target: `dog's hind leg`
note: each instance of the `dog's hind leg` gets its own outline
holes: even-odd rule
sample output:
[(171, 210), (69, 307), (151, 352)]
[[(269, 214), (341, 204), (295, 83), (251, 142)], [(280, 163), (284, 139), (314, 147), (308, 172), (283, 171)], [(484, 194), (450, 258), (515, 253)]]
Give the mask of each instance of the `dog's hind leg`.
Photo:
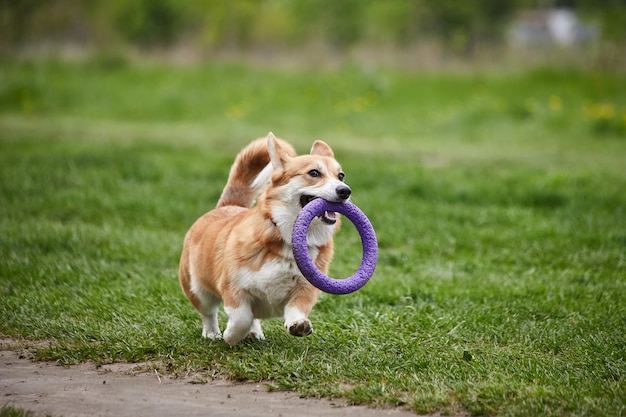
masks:
[(201, 315), (203, 324), (203, 329), (202, 336), (208, 339), (218, 339), (222, 337), (218, 321), (218, 309), (221, 302), (220, 298), (211, 294), (206, 294), (202, 298), (198, 309)]
[(261, 327), (261, 320), (257, 319), (254, 319), (252, 326), (252, 327), (249, 334), (253, 337), (258, 340), (265, 340), (265, 337)]
[(221, 332), (219, 328), (217, 316), (217, 312), (218, 308), (215, 306), (215, 312), (209, 315), (201, 314), (202, 318), (203, 325), (203, 329), (202, 336), (208, 339), (220, 339), (222, 336)]

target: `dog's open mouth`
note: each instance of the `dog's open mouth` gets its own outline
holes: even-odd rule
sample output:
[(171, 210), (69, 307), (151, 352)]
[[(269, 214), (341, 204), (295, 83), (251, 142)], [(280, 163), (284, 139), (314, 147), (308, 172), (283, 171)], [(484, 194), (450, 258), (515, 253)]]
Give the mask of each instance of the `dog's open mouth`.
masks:
[[(335, 224), (337, 220), (337, 216), (336, 212), (326, 211), (318, 216), (317, 216), (321, 221), (329, 225)], [(311, 201), (318, 197), (307, 195), (302, 195), (300, 198), (301, 207), (303, 207)]]

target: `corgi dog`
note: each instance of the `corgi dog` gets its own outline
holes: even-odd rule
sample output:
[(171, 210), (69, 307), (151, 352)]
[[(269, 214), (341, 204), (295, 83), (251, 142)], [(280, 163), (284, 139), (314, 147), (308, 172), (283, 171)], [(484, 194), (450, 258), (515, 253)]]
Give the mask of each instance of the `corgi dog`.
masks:
[[(269, 133), (266, 139), (257, 139), (241, 150), (231, 168), (227, 183), (215, 208), (198, 219), (185, 236), (179, 269), (179, 280), (184, 293), (202, 317), (203, 327), (202, 336), (209, 339), (222, 338), (218, 323), (218, 308), (223, 303), (228, 319), (223, 338), (231, 346), (249, 336), (264, 340), (260, 320), (282, 316), (287, 331), (293, 336), (308, 336), (314, 329), (308, 318), (320, 292), (303, 277), (296, 264), (292, 251), (291, 239), (294, 223), (303, 206), (315, 198), (323, 198), (332, 202), (347, 202), (352, 190), (344, 182), (344, 173), (329, 145), (322, 141), (314, 141), (309, 155), (298, 156), (291, 145)], [(333, 255), (333, 235), (340, 226), (339, 213), (325, 212), (311, 222), (307, 236), (307, 243), (312, 260), (318, 269), (326, 274)]]

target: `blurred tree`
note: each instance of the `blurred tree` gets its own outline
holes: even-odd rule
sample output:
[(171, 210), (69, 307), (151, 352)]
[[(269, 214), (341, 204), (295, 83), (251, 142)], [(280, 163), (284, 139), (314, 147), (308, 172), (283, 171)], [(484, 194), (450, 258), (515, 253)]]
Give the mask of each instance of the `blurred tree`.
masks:
[(244, 48), (252, 42), (252, 36), (253, 30), (259, 10), (260, 2), (253, 0), (248, 0), (230, 1), (226, 2), (217, 0), (208, 2), (203, 17), (203, 41), (211, 47)]
[(626, 0), (479, 0), (469, 1), (445, 0), (198, 0), (0, 0), (0, 46), (17, 47), (25, 43), (83, 38), (109, 46), (112, 39), (143, 46), (166, 46), (180, 40), (215, 49), (242, 49), (261, 46), (299, 47), (317, 43), (328, 45), (339, 51), (361, 43), (409, 45), (425, 38), (438, 41), (450, 52), (471, 55), (478, 45), (500, 43), (510, 18), (521, 8), (572, 6), (599, 22), (607, 39), (617, 43), (626, 41)]
[(363, 16), (365, 23), (364, 33), (366, 36), (365, 40), (377, 43), (384, 43), (391, 42), (401, 46), (406, 46), (416, 39), (420, 33), (421, 29), (421, 23), (425, 18), (425, 10), (420, 1), (410, 0), (398, 0), (396, 1), (375, 1), (370, 4)]
[(82, 40), (88, 36), (88, 22), (86, 18), (89, 14), (90, 5), (96, 0), (82, 0), (76, 4), (71, 0), (56, 0), (52, 1), (38, 0), (0, 0), (0, 46), (4, 48), (18, 47), (25, 44), (41, 42), (62, 42)]
[(345, 0), (339, 1), (317, 0), (301, 0), (292, 3), (292, 12), (299, 25), (307, 34), (309, 38), (316, 38), (326, 42), (335, 49), (343, 49), (354, 44), (361, 38), (363, 25), (362, 18), (365, 8), (372, 3), (371, 0)]
[(502, 34), (507, 23), (515, 9), (515, 2), (496, 0), (476, 0), (472, 2), (461, 2), (453, 0), (422, 0), (426, 16), (424, 23), (427, 32), (433, 33), (441, 39), (447, 48), (454, 52), (468, 54), (473, 52), (477, 43), (498, 43), (502, 38)]
[(587, 16), (595, 20), (601, 24), (602, 33), (605, 40), (616, 42), (623, 46), (626, 44), (626, 0), (579, 0), (577, 5), (582, 12)]
[(43, 0), (24, 0), (20, 1), (6, 0), (0, 0), (0, 43), (9, 45), (18, 44), (26, 40), (30, 23), (38, 9), (42, 6)]
[(173, 42), (184, 26), (181, 9), (174, 0), (139, 0), (131, 1), (121, 0), (116, 2), (112, 1), (114, 9), (113, 16), (115, 29), (128, 41), (144, 46), (167, 45)]

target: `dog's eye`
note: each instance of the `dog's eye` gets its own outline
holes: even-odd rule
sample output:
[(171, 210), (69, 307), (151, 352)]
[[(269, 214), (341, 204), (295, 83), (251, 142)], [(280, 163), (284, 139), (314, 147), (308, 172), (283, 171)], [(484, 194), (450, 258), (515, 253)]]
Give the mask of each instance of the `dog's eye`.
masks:
[(315, 178), (323, 176), (319, 170), (315, 169), (308, 171), (308, 175)]
[(344, 173), (340, 172), (338, 175), (338, 179), (341, 181), (344, 181), (345, 175)]

